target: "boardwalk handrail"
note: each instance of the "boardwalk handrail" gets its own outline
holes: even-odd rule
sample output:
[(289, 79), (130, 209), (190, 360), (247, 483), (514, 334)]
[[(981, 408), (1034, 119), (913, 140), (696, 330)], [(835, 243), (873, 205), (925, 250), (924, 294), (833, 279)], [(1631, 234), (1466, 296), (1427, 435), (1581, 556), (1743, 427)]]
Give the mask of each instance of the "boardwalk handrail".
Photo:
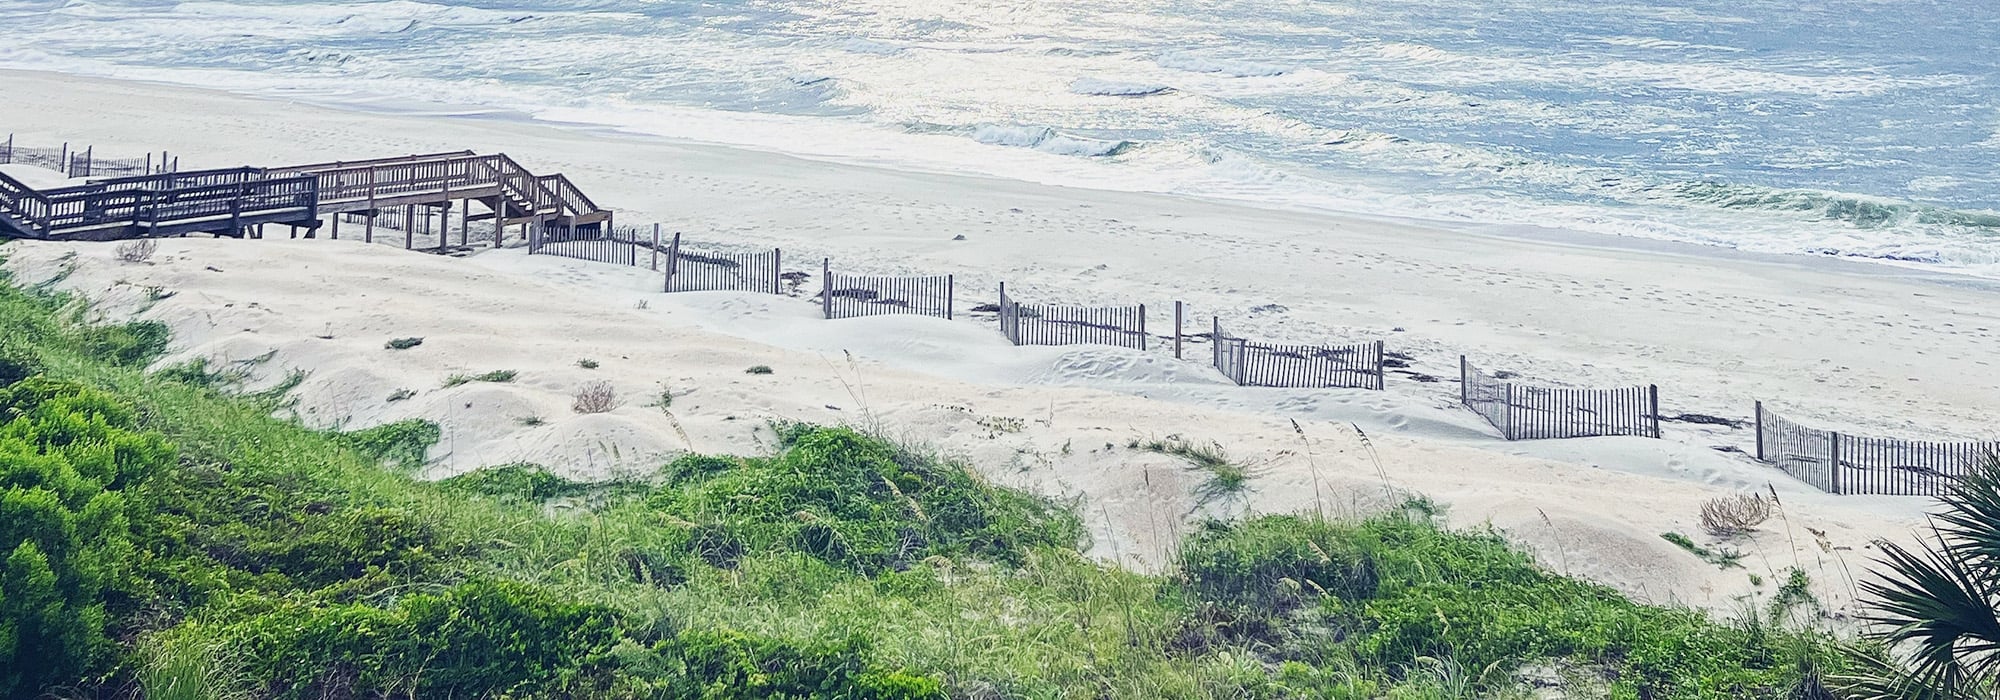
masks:
[(322, 201), (373, 201), (379, 198), (497, 188), (535, 217), (577, 217), (602, 211), (562, 176), (537, 176), (505, 154), (480, 155), (465, 151), (279, 168), (269, 171), (273, 174), (307, 173), (319, 178)]
[(233, 222), (246, 213), (300, 210), (302, 220), (312, 218), (318, 207), (316, 180), (311, 176), (249, 179), (236, 170), (129, 178), (128, 187), (106, 186), (102, 183), (43, 191), (37, 191), (0, 173), (0, 200), (32, 237), (49, 239), (64, 231), (140, 225), (154, 226), (229, 216)]

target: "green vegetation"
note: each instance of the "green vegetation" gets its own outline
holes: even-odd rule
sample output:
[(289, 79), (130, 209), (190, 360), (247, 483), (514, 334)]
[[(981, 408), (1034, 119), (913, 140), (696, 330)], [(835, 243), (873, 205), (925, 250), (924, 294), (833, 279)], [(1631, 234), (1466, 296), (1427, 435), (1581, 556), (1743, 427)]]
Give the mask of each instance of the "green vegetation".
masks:
[(577, 361), (577, 366), (583, 369), (596, 369), (600, 367), (600, 363), (593, 359), (585, 358)]
[(1175, 435), (1159, 440), (1131, 440), (1127, 447), (1177, 457), (1188, 462), (1190, 469), (1205, 474), (1207, 478), (1192, 490), (1198, 502), (1204, 505), (1217, 500), (1235, 500), (1247, 495), (1251, 479), (1256, 475), (1248, 467), (1232, 462), (1218, 443), (1193, 444)]
[(1724, 548), (1712, 550), (1699, 545), (1686, 535), (1676, 532), (1662, 533), (1662, 538), (1708, 562), (1724, 569), (1741, 567), (1742, 553), (1736, 550)]
[(134, 688), (148, 698), (430, 697), (744, 699), (1147, 698), (1404, 699), (1514, 696), (1520, 667), (1555, 668), (1623, 700), (1814, 696), (1817, 673), (1844, 671), (1824, 638), (1748, 620), (1721, 625), (1693, 611), (1638, 605), (1605, 588), (1545, 573), (1493, 533), (1443, 531), (1427, 506), (1354, 522), (1277, 515), (1200, 527), (1164, 575), (1136, 574), (1087, 557), (1083, 522), (1065, 505), (989, 484), (970, 468), (847, 429), (779, 424), (776, 454), (757, 457), (685, 456), (642, 478), (582, 484), (535, 465), (499, 465), (431, 484), (408, 476), (440, 436), (436, 425), (418, 420), (335, 434), (272, 417), (270, 402), (143, 371), (166, 337), (144, 326), (84, 327), (66, 299), (0, 286), (0, 666), (0, 697), (119, 696)]
[(497, 383), (506, 383), (514, 381), (518, 376), (515, 370), (497, 370), (475, 375), (453, 374), (448, 377), (442, 386), (446, 389), (470, 383), (475, 381)]
[(399, 350), (403, 350), (415, 347), (421, 345), (425, 340), (421, 337), (404, 337), (389, 340), (385, 345), (386, 349)]
[(773, 374), (774, 370), (770, 367), (766, 365), (756, 365), (750, 367), (745, 370), (746, 374), (757, 375), (766, 375)]

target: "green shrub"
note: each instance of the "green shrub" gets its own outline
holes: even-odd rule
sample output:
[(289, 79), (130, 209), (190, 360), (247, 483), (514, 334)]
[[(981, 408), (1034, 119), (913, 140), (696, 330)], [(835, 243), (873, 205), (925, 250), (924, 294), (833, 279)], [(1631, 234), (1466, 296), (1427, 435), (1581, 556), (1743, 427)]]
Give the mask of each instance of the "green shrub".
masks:
[(420, 469), (427, 459), (428, 451), (441, 438), (441, 430), (437, 424), (421, 419), (407, 419), (370, 428), (339, 434), (339, 438), (361, 454), (377, 462), (386, 462), (407, 470)]
[(656, 509), (688, 521), (705, 523), (712, 531), (690, 544), (731, 542), (720, 551), (803, 551), (850, 570), (867, 573), (896, 568), (934, 554), (964, 554), (1015, 562), (1025, 549), (1038, 546), (1074, 547), (1083, 532), (1075, 516), (1036, 497), (983, 484), (963, 468), (905, 454), (882, 441), (842, 428), (803, 428), (787, 439), (788, 449), (777, 458), (744, 460), (740, 465), (708, 458), (684, 458), (667, 468), (673, 487), (657, 491), (648, 501)]
[[(1419, 658), (1451, 659), (1463, 668), (1507, 671), (1529, 659), (1558, 658), (1614, 669), (1613, 696), (1664, 698), (1772, 697), (1783, 694), (1797, 678), (1799, 664), (1830, 657), (1809, 638), (1715, 624), (1698, 611), (1641, 606), (1607, 588), (1545, 572), (1495, 534), (1446, 532), (1425, 519), (1400, 514), (1357, 522), (1336, 522), (1301, 516), (1267, 516), (1232, 526), (1208, 526), (1183, 547), (1181, 575), (1196, 600), (1234, 606), (1253, 619), (1258, 611), (1276, 610), (1281, 617), (1256, 622), (1285, 632), (1279, 644), (1324, 649), (1335, 639), (1366, 665), (1389, 668)], [(1318, 600), (1317, 607), (1298, 606), (1292, 595)], [(1329, 631), (1330, 637), (1309, 635), (1315, 629)]]
[(385, 349), (399, 350), (403, 350), (419, 346), (425, 341), (422, 337), (403, 337), (389, 340), (385, 344)]
[(137, 322), (119, 325), (88, 326), (78, 329), (78, 339), (86, 353), (90, 356), (114, 365), (125, 367), (142, 367), (165, 351), (170, 338), (170, 330), (163, 324), (156, 322)]
[(54, 685), (68, 684), (103, 665), (111, 648), (105, 634), (109, 598), (128, 596), (134, 586), (129, 569), (134, 555), (125, 492), (174, 461), (174, 449), (156, 436), (131, 431), (133, 409), (100, 392), (70, 383), (33, 376), (0, 389), (0, 507), (0, 552), (7, 553), (0, 565), (0, 697), (30, 697)]
[(514, 381), (518, 375), (515, 370), (497, 370), (475, 375), (454, 374), (449, 376), (443, 384), (444, 389), (454, 387), (477, 381), (496, 383), (506, 383)]
[(239, 624), (230, 632), (246, 646), (248, 672), (264, 685), (264, 695), (282, 700), (316, 698), (328, 690), (364, 695), (395, 692), (418, 697), (485, 697), (543, 691), (604, 671), (608, 652), (621, 636), (619, 614), (606, 607), (565, 601), (549, 591), (517, 583), (475, 579), (440, 592), (408, 594), (386, 609), (357, 604), (314, 606), (288, 603)]
[(483, 468), (448, 478), (440, 482), (444, 486), (462, 491), (501, 498), (540, 501), (561, 497), (582, 495), (590, 490), (589, 485), (568, 480), (552, 473), (540, 465), (527, 463), (517, 463)]
[(766, 365), (756, 365), (750, 367), (745, 370), (746, 374), (757, 375), (768, 375), (773, 374), (774, 370), (770, 367)]
[(803, 700), (941, 700), (946, 697), (941, 681), (902, 669), (886, 669), (870, 662), (870, 642), (858, 636), (835, 641), (791, 642), (726, 630), (687, 630), (670, 640), (657, 643), (651, 650), (657, 659), (651, 673), (666, 686), (662, 697), (678, 700), (762, 700), (770, 697)]

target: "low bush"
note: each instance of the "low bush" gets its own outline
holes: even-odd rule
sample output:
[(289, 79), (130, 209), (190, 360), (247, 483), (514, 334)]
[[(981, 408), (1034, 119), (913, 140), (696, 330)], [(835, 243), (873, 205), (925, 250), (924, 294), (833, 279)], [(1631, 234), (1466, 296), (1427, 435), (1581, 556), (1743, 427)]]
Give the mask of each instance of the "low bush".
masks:
[(678, 462), (669, 471), (675, 486), (659, 490), (648, 500), (656, 510), (693, 522), (708, 523), (753, 552), (796, 550), (857, 572), (892, 570), (935, 554), (979, 556), (1001, 561), (1016, 561), (1025, 549), (1041, 546), (1074, 547), (1083, 533), (1075, 516), (1039, 498), (983, 484), (964, 468), (910, 455), (882, 441), (846, 429), (804, 427), (782, 437), (789, 448), (776, 458), (747, 460), (732, 469), (715, 462)]
[(561, 497), (582, 495), (590, 491), (590, 485), (569, 480), (552, 473), (540, 465), (527, 463), (518, 463), (484, 468), (445, 479), (439, 484), (456, 490), (500, 498), (539, 501)]
[(391, 339), (385, 343), (385, 348), (393, 350), (404, 350), (419, 346), (424, 342), (424, 338), (420, 337), (402, 337)]
[(378, 462), (386, 462), (407, 470), (419, 469), (425, 463), (430, 447), (436, 444), (442, 433), (437, 424), (421, 419), (408, 419), (365, 429), (339, 434), (340, 439), (350, 445), (359, 453)]
[(573, 396), (572, 411), (581, 414), (592, 414), (609, 412), (618, 406), (615, 388), (608, 382), (599, 381), (588, 383), (579, 388)]

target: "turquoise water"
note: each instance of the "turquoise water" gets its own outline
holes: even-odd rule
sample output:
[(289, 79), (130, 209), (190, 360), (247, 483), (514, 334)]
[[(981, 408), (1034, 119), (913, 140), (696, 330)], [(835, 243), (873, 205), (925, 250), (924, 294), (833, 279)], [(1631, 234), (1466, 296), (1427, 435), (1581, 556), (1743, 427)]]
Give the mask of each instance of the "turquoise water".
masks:
[(1898, 0), (1585, 2), (1554, 0), (1084, 2), (887, 0), (757, 2), (468, 0), (455, 2), (0, 1), (0, 23), (23, 40), (0, 48), (0, 65), (168, 80), (377, 108), (493, 111), (822, 156), (1076, 184), (1252, 200), (1268, 204), (1483, 224), (1532, 224), (1773, 252), (1854, 256), (2000, 276), (2000, 3)]

